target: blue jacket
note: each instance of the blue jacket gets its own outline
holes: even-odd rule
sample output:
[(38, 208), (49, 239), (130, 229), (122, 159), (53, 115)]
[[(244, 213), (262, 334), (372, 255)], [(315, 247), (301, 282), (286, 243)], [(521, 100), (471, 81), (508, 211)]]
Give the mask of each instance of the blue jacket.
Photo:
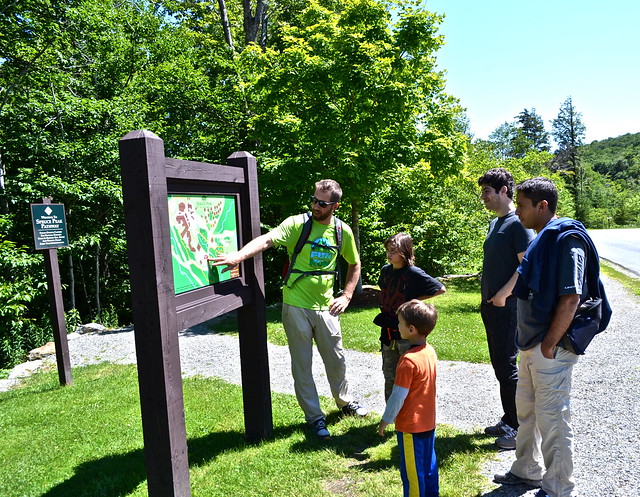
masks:
[(576, 236), (585, 244), (587, 265), (587, 288), (590, 296), (602, 298), (602, 317), (600, 325), (600, 331), (604, 330), (608, 325), (612, 312), (599, 276), (600, 272), (598, 253), (584, 226), (578, 221), (568, 218), (558, 218), (550, 221), (532, 242), (526, 252), (518, 269), (519, 276), (513, 291), (514, 295), (521, 299), (528, 299), (531, 292), (535, 293), (539, 304), (540, 321), (550, 323), (555, 309), (558, 297), (557, 287), (555, 280), (560, 247), (567, 236)]

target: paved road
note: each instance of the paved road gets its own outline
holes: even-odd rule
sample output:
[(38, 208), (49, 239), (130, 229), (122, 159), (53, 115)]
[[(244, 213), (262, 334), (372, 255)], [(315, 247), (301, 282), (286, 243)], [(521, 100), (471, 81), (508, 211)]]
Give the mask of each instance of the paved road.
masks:
[(597, 248), (600, 257), (611, 261), (640, 275), (640, 229), (608, 229), (604, 230), (587, 230)]

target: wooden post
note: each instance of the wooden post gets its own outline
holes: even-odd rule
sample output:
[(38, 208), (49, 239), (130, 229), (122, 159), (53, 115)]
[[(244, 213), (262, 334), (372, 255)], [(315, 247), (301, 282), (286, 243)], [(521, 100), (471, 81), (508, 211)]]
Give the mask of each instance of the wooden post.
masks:
[(145, 454), (149, 495), (153, 497), (190, 496), (189, 473), (181, 372), (171, 264), (171, 248), (168, 233), (167, 190), (163, 141), (152, 132), (141, 130), (129, 133), (120, 140), (120, 154), (123, 173), (123, 192), (128, 238), (128, 252), (131, 275), (132, 301)]
[[(247, 439), (253, 441), (271, 436), (273, 428), (267, 341), (266, 316), (262, 255), (260, 254), (244, 262), (244, 268), (246, 272), (246, 283), (253, 288), (254, 296), (253, 302), (238, 309), (239, 340), (243, 393), (245, 428)], [(245, 191), (243, 197), (248, 200), (242, 204), (242, 236), (245, 243), (261, 234), (259, 213), (257, 171), (255, 158), (246, 152), (238, 152), (227, 158), (227, 164), (244, 168), (247, 181), (244, 186)]]
[(57, 364), (58, 373), (60, 384), (64, 386), (73, 384), (71, 373), (70, 358), (68, 347), (68, 343), (61, 288), (57, 249), (44, 249), (45, 264), (48, 286), (48, 295), (50, 303), (50, 317), (52, 322)]

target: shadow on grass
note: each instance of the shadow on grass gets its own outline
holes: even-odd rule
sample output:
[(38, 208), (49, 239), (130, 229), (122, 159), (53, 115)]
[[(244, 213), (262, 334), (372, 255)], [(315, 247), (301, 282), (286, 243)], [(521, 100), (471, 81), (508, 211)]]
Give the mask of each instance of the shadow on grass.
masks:
[[(45, 497), (81, 497), (85, 496), (108, 497), (114, 497), (128, 494), (134, 491), (141, 483), (147, 479), (143, 449), (103, 457), (78, 465), (73, 476), (41, 495)], [(188, 439), (188, 457), (190, 467), (203, 465), (212, 460), (225, 451), (253, 446), (261, 442), (254, 443), (247, 441), (244, 432), (231, 431), (214, 433), (198, 438)], [(305, 426), (301, 424), (275, 428), (272, 436), (269, 440), (284, 438), (288, 437)]]
[[(44, 493), (43, 497), (95, 496), (106, 497), (113, 497), (130, 494), (147, 478), (143, 450), (139, 449), (130, 452), (103, 457), (92, 461), (81, 464), (75, 468), (75, 474), (70, 478)], [(205, 463), (224, 451), (248, 445), (243, 433), (237, 432), (212, 433), (206, 436), (188, 441), (189, 465), (196, 466)]]
[[(484, 442), (485, 436), (477, 434), (440, 435), (436, 429), (436, 440), (435, 444), (437, 460), (439, 468), (444, 468), (452, 464), (454, 459), (461, 454), (476, 452), (486, 453), (487, 455), (495, 453), (495, 448), (490, 442), (478, 444), (478, 440)], [(392, 450), (390, 463), (392, 464), (380, 466), (381, 462), (376, 463), (376, 468), (394, 466), (399, 468), (399, 462), (400, 456), (397, 444)], [(397, 436), (394, 431), (392, 437)]]
[[(103, 457), (78, 465), (73, 476), (42, 494), (45, 497), (79, 497), (86, 496), (115, 497), (131, 493), (147, 478), (143, 449)], [(304, 431), (308, 434), (304, 441), (293, 444), (292, 451), (319, 451), (332, 447), (338, 455), (362, 460), (367, 458), (362, 452), (375, 444), (382, 443), (387, 440), (375, 435), (375, 423), (350, 429), (347, 433), (323, 442), (314, 436), (304, 422), (285, 426), (274, 427), (273, 435), (268, 440), (286, 439), (299, 431)], [(188, 451), (189, 465), (193, 467), (202, 465), (214, 459), (220, 454), (229, 450), (241, 450), (264, 442), (248, 442), (243, 432), (230, 431), (209, 434), (203, 437), (188, 440)], [(329, 415), (329, 421), (336, 420), (338, 415)]]
[[(307, 428), (305, 440), (292, 444), (292, 451), (307, 451), (331, 449), (339, 456), (356, 459), (361, 462), (358, 466), (361, 471), (376, 471), (399, 467), (400, 456), (397, 444), (392, 448), (390, 458), (386, 460), (380, 459), (373, 461), (367, 461), (368, 457), (367, 450), (378, 445), (386, 443), (390, 438), (396, 439), (396, 432), (388, 429), (384, 437), (380, 437), (377, 433), (379, 418), (373, 416), (370, 422), (365, 425), (350, 428), (344, 433), (326, 440), (320, 440)], [(436, 450), (439, 467), (448, 466), (459, 454), (478, 452), (488, 456), (495, 453), (495, 447), (485, 435), (477, 433), (461, 433), (449, 436), (446, 429), (436, 429)], [(340, 413), (332, 413), (326, 418), (330, 431), (332, 424), (338, 421), (340, 417)]]
[(448, 465), (457, 455), (465, 453), (478, 452), (490, 455), (495, 454), (496, 450), (495, 446), (492, 442), (492, 438), (480, 433), (461, 433), (453, 435), (439, 435), (436, 430), (436, 449), (439, 465), (444, 466)]
[[(304, 430), (306, 436), (304, 440), (292, 444), (291, 451), (296, 452), (313, 451), (331, 449), (336, 455), (361, 461), (365, 461), (369, 458), (366, 453), (367, 449), (371, 448), (384, 443), (388, 440), (388, 436), (380, 437), (377, 433), (377, 427), (379, 419), (372, 416), (370, 421), (366, 425), (350, 427), (343, 433), (339, 435), (332, 435), (330, 439), (321, 440), (307, 427), (303, 424), (300, 428)], [(340, 413), (334, 412), (327, 416), (327, 424), (330, 431), (335, 424), (339, 422), (342, 417)], [(382, 469), (391, 466), (385, 462), (379, 466), (377, 462), (370, 464), (377, 469)], [(363, 463), (359, 467), (365, 467), (368, 463)]]

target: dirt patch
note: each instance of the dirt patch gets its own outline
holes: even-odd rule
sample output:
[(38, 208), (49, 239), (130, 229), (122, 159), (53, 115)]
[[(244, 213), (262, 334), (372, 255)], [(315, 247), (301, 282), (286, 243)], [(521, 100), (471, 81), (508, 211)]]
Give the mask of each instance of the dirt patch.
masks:
[(325, 481), (323, 485), (325, 489), (335, 495), (347, 497), (355, 497), (356, 495), (355, 491), (357, 482), (353, 479), (348, 477), (344, 477), (336, 480)]

